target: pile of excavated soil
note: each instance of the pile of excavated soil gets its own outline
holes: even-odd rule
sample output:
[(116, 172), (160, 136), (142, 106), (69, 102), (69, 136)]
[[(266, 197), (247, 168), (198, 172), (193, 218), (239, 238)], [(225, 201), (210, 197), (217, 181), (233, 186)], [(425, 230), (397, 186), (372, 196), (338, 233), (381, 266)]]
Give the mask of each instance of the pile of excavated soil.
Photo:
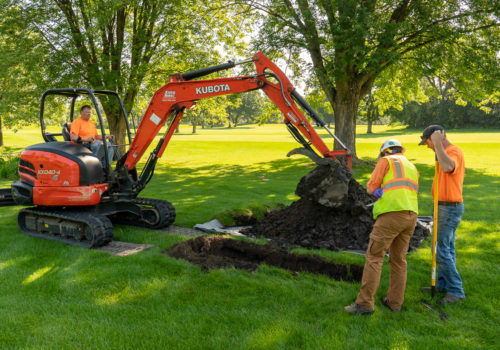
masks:
[(183, 242), (174, 245), (170, 250), (165, 252), (169, 256), (180, 259), (184, 259), (205, 269), (223, 268), (233, 266), (239, 269), (254, 271), (261, 263), (286, 269), (295, 272), (308, 272), (316, 274), (323, 274), (337, 280), (360, 282), (362, 275), (363, 267), (358, 265), (347, 265), (330, 262), (316, 255), (292, 254), (284, 247), (271, 244), (262, 245), (219, 236), (211, 236), (205, 235)]
[[(369, 240), (369, 235), (375, 222), (372, 215), (373, 206), (366, 205), (375, 202), (375, 197), (369, 195), (361, 185), (351, 177), (339, 179), (328, 166), (319, 166), (299, 181), (296, 192), (301, 199), (282, 209), (271, 211), (261, 220), (252, 226), (244, 230), (244, 234), (256, 237), (266, 237), (277, 243), (301, 246), (311, 248), (323, 248), (333, 250), (366, 250)], [(429, 229), (418, 222), (410, 242), (409, 251), (416, 249), (430, 233)]]

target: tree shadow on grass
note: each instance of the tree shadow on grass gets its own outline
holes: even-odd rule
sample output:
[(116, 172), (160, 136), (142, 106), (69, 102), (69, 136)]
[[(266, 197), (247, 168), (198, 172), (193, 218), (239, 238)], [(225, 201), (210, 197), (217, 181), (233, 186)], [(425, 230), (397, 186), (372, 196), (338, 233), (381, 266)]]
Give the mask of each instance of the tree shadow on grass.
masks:
[[(297, 198), (294, 194), (295, 188), (301, 177), (314, 168), (300, 160), (285, 159), (255, 164), (251, 166), (231, 165), (221, 165), (194, 167), (177, 167), (163, 166), (155, 172), (155, 176), (141, 195), (169, 200), (177, 207), (178, 217), (177, 223), (191, 225), (210, 219), (210, 210), (214, 214), (218, 211), (240, 207), (255, 203), (289, 203), (292, 198)], [(206, 206), (208, 216), (202, 217), (196, 214), (192, 215), (194, 209), (198, 212), (200, 206)], [(187, 215), (191, 218), (185, 221), (182, 215)], [(194, 223), (195, 217), (198, 217)]]

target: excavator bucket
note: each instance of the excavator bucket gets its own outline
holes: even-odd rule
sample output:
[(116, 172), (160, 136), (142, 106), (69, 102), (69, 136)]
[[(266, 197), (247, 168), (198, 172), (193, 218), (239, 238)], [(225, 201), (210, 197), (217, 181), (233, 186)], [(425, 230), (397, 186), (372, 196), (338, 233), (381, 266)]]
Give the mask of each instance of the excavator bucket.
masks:
[(299, 147), (292, 150), (287, 153), (287, 157), (291, 157), (289, 156), (297, 154), (303, 155), (309, 158), (313, 161), (318, 165), (330, 165), (334, 167), (337, 167), (341, 165), (339, 161), (335, 159), (336, 160), (329, 158), (323, 158), (319, 156), (314, 152), (310, 150), (303, 147)]
[(312, 151), (305, 148), (295, 148), (286, 155), (288, 156), (299, 154), (306, 156), (315, 162), (318, 166), (301, 179), (297, 187), (295, 192), (299, 197), (316, 202), (324, 206), (335, 208), (345, 205), (348, 197), (349, 183), (352, 178), (351, 172), (338, 161), (330, 158), (322, 158)]

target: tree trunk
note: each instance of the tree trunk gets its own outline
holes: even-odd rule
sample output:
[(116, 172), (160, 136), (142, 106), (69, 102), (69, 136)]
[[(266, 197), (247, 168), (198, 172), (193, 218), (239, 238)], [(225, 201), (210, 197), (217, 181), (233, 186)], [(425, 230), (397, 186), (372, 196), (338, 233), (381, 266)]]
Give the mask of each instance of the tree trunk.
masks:
[(372, 134), (372, 125), (373, 123), (371, 118), (368, 119), (367, 128), (367, 134)]
[(125, 120), (122, 118), (117, 117), (111, 118), (108, 117), (108, 121), (110, 132), (110, 134), (115, 136), (115, 143), (118, 147), (118, 151), (120, 156), (124, 154), (128, 148), (127, 143), (128, 145), (127, 130)]
[(2, 122), (1, 115), (0, 117), (0, 146), (3, 146), (3, 137)]
[(192, 125), (192, 134), (195, 134), (196, 132), (196, 127), (197, 127), (196, 123), (193, 122)]
[(178, 124), (175, 130), (175, 133), (179, 133), (180, 131), (179, 124)]
[[(356, 135), (356, 121), (358, 108), (361, 98), (359, 88), (353, 87), (353, 88), (348, 84), (337, 84), (337, 92), (335, 95), (335, 102), (333, 106), (335, 119), (335, 134), (346, 147), (351, 151), (352, 160), (357, 160), (355, 139)], [(334, 149), (343, 149), (336, 141), (334, 144)]]
[(110, 135), (114, 135), (115, 139), (115, 143), (118, 147), (118, 151), (121, 157), (125, 153), (128, 148), (127, 128), (125, 120), (119, 108), (121, 108), (113, 101), (107, 101), (103, 98), (100, 99), (105, 115), (106, 113), (107, 120), (109, 127)]

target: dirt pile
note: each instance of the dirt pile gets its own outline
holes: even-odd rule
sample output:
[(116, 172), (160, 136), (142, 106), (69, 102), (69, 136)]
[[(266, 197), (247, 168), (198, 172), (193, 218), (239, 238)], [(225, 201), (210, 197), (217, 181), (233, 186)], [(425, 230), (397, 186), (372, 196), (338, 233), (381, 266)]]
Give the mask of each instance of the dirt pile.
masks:
[(223, 268), (233, 266), (239, 269), (254, 271), (261, 263), (286, 269), (295, 272), (307, 272), (326, 275), (337, 280), (352, 281), (361, 281), (363, 267), (358, 265), (347, 265), (330, 262), (316, 255), (292, 254), (284, 247), (271, 244), (262, 245), (219, 236), (200, 236), (196, 238), (176, 244), (165, 254), (175, 258), (184, 259), (205, 269)]
[[(244, 234), (257, 237), (264, 236), (277, 243), (295, 245), (311, 248), (324, 248), (332, 250), (366, 250), (374, 221), (372, 214), (373, 206), (367, 206), (375, 201), (375, 197), (368, 195), (365, 189), (355, 180), (351, 177), (341, 178), (335, 173), (335, 169), (325, 165), (316, 168), (303, 178), (298, 184), (296, 192), (301, 199), (282, 209), (272, 211), (263, 219), (244, 231)], [(421, 243), (430, 233), (429, 229), (418, 222), (414, 234), (410, 242), (410, 251), (418, 247)]]

